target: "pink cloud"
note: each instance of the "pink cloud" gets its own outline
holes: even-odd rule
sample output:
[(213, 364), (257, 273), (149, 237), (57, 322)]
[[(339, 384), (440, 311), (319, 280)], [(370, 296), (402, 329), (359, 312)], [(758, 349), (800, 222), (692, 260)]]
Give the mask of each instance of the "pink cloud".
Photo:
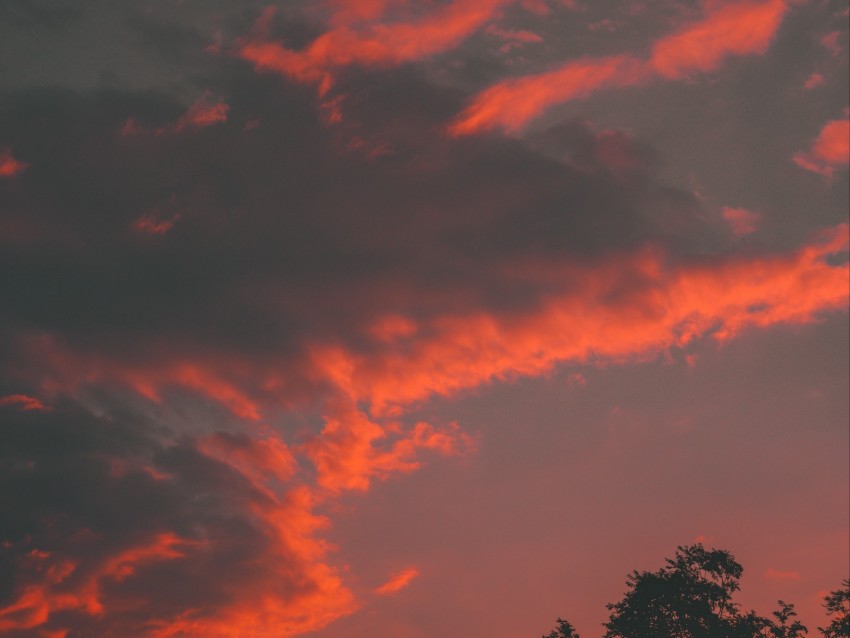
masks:
[(807, 90), (811, 90), (818, 87), (823, 85), (825, 81), (823, 75), (816, 73), (812, 73), (807, 79), (803, 86)]
[(724, 207), (722, 211), (722, 215), (724, 219), (729, 225), (734, 235), (740, 237), (755, 232), (761, 218), (760, 214), (749, 210), (745, 208), (738, 208)]
[(843, 48), (838, 41), (841, 34), (839, 31), (833, 31), (822, 36), (819, 41), (823, 47), (830, 51), (832, 55), (837, 56), (841, 54), (843, 50)]

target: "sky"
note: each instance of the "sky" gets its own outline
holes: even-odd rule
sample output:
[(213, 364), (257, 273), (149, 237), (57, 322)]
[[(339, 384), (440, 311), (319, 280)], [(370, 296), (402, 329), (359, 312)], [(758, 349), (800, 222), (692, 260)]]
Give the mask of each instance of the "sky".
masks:
[(633, 570), (657, 570), (679, 545), (698, 543), (731, 551), (744, 568), (739, 603), (767, 616), (779, 598), (793, 603), (812, 632), (826, 624), (821, 597), (850, 575), (848, 164), (850, 160), (848, 2), (833, 0), (283, 0), (91, 0), (3, 0), (0, 17), (0, 638), (523, 638), (549, 632), (560, 615), (594, 638)]

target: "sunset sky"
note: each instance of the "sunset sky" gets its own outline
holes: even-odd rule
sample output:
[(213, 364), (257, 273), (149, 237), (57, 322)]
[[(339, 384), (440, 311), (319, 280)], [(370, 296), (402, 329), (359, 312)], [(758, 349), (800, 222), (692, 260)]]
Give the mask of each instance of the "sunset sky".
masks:
[(597, 638), (632, 569), (657, 569), (679, 546), (696, 542), (729, 550), (745, 568), (739, 602), (767, 616), (778, 598), (794, 603), (811, 631), (826, 624), (821, 598), (850, 574), (850, 368), (848, 241), (850, 115), (847, 0), (139, 0), (3, 0), (0, 4), (0, 638), (536, 638), (567, 617), (585, 638)]

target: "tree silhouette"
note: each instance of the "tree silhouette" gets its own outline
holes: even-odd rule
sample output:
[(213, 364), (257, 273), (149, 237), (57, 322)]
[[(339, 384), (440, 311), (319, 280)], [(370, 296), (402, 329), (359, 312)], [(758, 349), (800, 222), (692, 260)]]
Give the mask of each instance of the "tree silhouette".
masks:
[(666, 560), (667, 565), (656, 572), (633, 572), (627, 579), (628, 590), (621, 602), (606, 606), (612, 611), (604, 638), (732, 638), (757, 635), (772, 623), (752, 613), (742, 615), (732, 600), (733, 594), (740, 589), (739, 582), (743, 569), (729, 552), (722, 550), (706, 550), (701, 543), (690, 546), (678, 546), (675, 558)]
[(830, 592), (824, 599), (824, 606), (831, 621), (830, 625), (826, 628), (819, 628), (819, 631), (827, 638), (850, 638), (850, 579), (843, 580), (841, 589)]
[(547, 635), (546, 635), (541, 638), (580, 638), (579, 634), (578, 634), (570, 623), (558, 617), (557, 624), (558, 626), (551, 632)]
[(782, 600), (778, 600), (780, 608), (778, 611), (774, 611), (773, 614), (779, 621), (779, 625), (774, 624), (770, 629), (771, 635), (780, 638), (797, 638), (802, 635), (808, 633), (808, 629), (798, 620), (790, 620), (797, 616), (794, 605), (786, 603)]
[[(627, 576), (627, 590), (621, 602), (606, 605), (611, 612), (604, 638), (802, 638), (809, 630), (799, 621), (793, 604), (778, 600), (779, 610), (772, 612), (775, 621), (758, 615), (753, 611), (743, 613), (732, 597), (739, 589), (743, 568), (727, 550), (707, 549), (700, 543), (689, 546), (679, 546), (673, 559), (666, 559), (666, 565), (657, 571), (635, 571)], [(842, 588), (831, 592), (824, 598), (824, 605), (831, 620), (829, 627), (819, 629), (825, 638), (850, 638), (850, 579), (842, 581)], [(573, 626), (559, 617), (557, 628), (543, 638), (579, 638)]]

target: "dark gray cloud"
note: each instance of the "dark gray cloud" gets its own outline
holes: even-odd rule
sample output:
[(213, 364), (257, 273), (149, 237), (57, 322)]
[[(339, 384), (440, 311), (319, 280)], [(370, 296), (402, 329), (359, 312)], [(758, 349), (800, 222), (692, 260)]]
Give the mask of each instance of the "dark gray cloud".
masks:
[[(18, 179), (0, 184), (4, 225), (26, 230), (5, 239), (1, 283), (9, 301), (1, 319), (9, 328), (55, 333), (72, 344), (144, 357), (165, 347), (296, 351), (304, 334), (354, 338), (363, 322), (383, 312), (425, 313), (473, 307), (523, 307), (547, 291), (505, 276), (503, 267), (535, 254), (570, 263), (657, 240), (672, 246), (716, 242), (693, 197), (655, 182), (651, 153), (624, 134), (602, 137), (586, 124), (576, 123), (543, 132), (528, 143), (504, 138), (448, 140), (440, 130), (460, 102), (458, 93), (431, 87), (414, 68), (381, 74), (353, 73), (339, 88), (342, 123), (328, 125), (312, 91), (274, 76), (257, 76), (242, 63), (223, 59), (203, 84), (211, 101), (222, 100), (230, 107), (226, 122), (195, 130), (173, 128), (189, 106), (161, 93), (48, 89), (5, 93), (0, 114), (0, 136), (30, 168)], [(145, 216), (174, 223), (163, 236), (134, 232), (133, 221)], [(626, 164), (606, 165), (606, 154), (619, 156)]]
[[(261, 587), (265, 594), (291, 603), (317, 587), (299, 552), (293, 548), (289, 560), (274, 549), (280, 542), (266, 523), (257, 517), (255, 508), (271, 507), (270, 499), (237, 469), (198, 450), (198, 441), (169, 432), (134, 411), (109, 411), (96, 415), (79, 403), (62, 399), (48, 412), (0, 408), (0, 479), (5, 488), (0, 495), (0, 593), (0, 610), (16, 600), (28, 601), (20, 613), (0, 613), (0, 626), (8, 636), (32, 636), (36, 631), (71, 628), (68, 637), (138, 635), (154, 626), (155, 621), (171, 620), (192, 609), (198, 618), (208, 617)], [(50, 619), (28, 628), (25, 618), (40, 605), (20, 593), (45, 590)], [(86, 606), (92, 598), (111, 612), (106, 616)], [(63, 579), (56, 576), (68, 564), (75, 566)], [(61, 595), (73, 598), (69, 605), (57, 601)], [(148, 552), (158, 544), (166, 553)]]

